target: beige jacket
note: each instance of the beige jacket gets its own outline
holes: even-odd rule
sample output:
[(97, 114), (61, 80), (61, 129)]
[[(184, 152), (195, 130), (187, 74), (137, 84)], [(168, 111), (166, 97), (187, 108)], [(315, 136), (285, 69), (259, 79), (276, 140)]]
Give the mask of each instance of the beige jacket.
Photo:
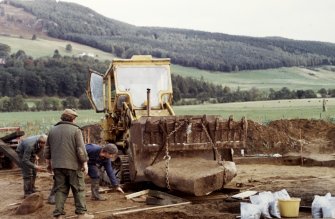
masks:
[(62, 168), (74, 170), (79, 170), (83, 167), (83, 163), (88, 161), (88, 158), (81, 130), (78, 126), (71, 122), (61, 121), (51, 128), (49, 132), (47, 142), (44, 153), (46, 159), (51, 160), (52, 166), (53, 169), (58, 168)]

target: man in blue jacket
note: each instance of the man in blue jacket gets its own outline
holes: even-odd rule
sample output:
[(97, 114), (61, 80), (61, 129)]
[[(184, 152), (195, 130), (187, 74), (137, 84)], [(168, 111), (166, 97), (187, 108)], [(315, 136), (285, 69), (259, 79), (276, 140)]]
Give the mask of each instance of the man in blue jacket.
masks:
[(107, 199), (103, 197), (99, 194), (100, 173), (99, 168), (103, 166), (110, 180), (111, 184), (115, 187), (118, 192), (124, 193), (122, 189), (119, 184), (111, 165), (111, 159), (114, 160), (117, 156), (118, 150), (115, 144), (108, 144), (103, 147), (93, 144), (86, 144), (86, 150), (89, 158), (88, 163), (88, 174), (91, 179), (91, 184), (92, 200), (103, 201)]

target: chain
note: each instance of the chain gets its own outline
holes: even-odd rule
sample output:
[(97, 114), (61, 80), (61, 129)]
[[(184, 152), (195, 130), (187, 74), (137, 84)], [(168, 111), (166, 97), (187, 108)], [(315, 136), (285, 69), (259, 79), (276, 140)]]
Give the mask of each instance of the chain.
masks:
[(203, 130), (204, 130), (207, 137), (210, 142), (211, 145), (215, 152), (217, 161), (219, 162), (217, 163), (223, 165), (223, 163), (221, 161), (221, 156), (218, 151), (218, 150), (209, 134), (206, 127), (205, 126), (203, 122), (202, 124)]
[(181, 124), (167, 135), (165, 143), (166, 144), (165, 147), (166, 148), (165, 155), (163, 158), (165, 160), (165, 164), (166, 180), (166, 185), (169, 190), (171, 190), (170, 184), (169, 181), (169, 161), (171, 160), (171, 156), (169, 154), (169, 147), (168, 149), (169, 144), (168, 141), (170, 137), (171, 136), (181, 128), (185, 123), (186, 122), (182, 122)]

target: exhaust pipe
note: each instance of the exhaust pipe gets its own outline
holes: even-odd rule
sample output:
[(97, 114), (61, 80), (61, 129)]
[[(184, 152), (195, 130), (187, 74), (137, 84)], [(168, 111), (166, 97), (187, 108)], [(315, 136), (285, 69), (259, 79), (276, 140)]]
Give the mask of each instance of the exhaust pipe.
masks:
[(151, 109), (150, 104), (150, 93), (151, 89), (149, 88), (147, 88), (147, 115), (149, 118), (150, 114), (150, 107)]

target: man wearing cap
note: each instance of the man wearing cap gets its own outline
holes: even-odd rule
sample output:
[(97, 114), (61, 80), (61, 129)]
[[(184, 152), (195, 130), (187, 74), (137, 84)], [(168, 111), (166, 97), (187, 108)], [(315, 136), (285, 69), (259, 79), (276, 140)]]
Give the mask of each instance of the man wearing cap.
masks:
[(104, 167), (112, 185), (116, 188), (117, 191), (124, 193), (122, 189), (119, 185), (119, 183), (115, 175), (111, 164), (111, 160), (115, 160), (117, 156), (118, 150), (115, 144), (108, 144), (103, 147), (95, 144), (86, 144), (86, 150), (89, 157), (88, 166), (88, 174), (91, 179), (91, 189), (92, 195), (91, 199), (94, 200), (103, 201), (107, 199), (103, 197), (99, 194), (100, 171), (99, 170), (100, 167)]
[(53, 171), (54, 175), (55, 203), (55, 209), (53, 213), (54, 218), (63, 218), (64, 213), (64, 205), (69, 193), (70, 187), (73, 194), (75, 205), (75, 212), (78, 216), (79, 219), (88, 218), (94, 218), (94, 216), (86, 213), (85, 186), (84, 177), (88, 170), (87, 162), (88, 158), (82, 134), (80, 127), (75, 124), (75, 120), (78, 115), (73, 109), (65, 109), (61, 116), (61, 121), (56, 124), (55, 126), (50, 129), (47, 142), (45, 149), (45, 157), (48, 164), (48, 169)]
[(18, 146), (16, 150), (17, 153), (19, 157), (21, 165), (21, 169), (23, 177), (24, 198), (33, 193), (36, 192), (35, 181), (36, 181), (37, 171), (41, 171), (42, 167), (38, 165), (36, 161), (38, 160), (38, 155), (43, 149), (45, 145), (47, 140), (47, 136), (45, 135), (37, 135), (35, 136), (31, 136), (23, 140)]

